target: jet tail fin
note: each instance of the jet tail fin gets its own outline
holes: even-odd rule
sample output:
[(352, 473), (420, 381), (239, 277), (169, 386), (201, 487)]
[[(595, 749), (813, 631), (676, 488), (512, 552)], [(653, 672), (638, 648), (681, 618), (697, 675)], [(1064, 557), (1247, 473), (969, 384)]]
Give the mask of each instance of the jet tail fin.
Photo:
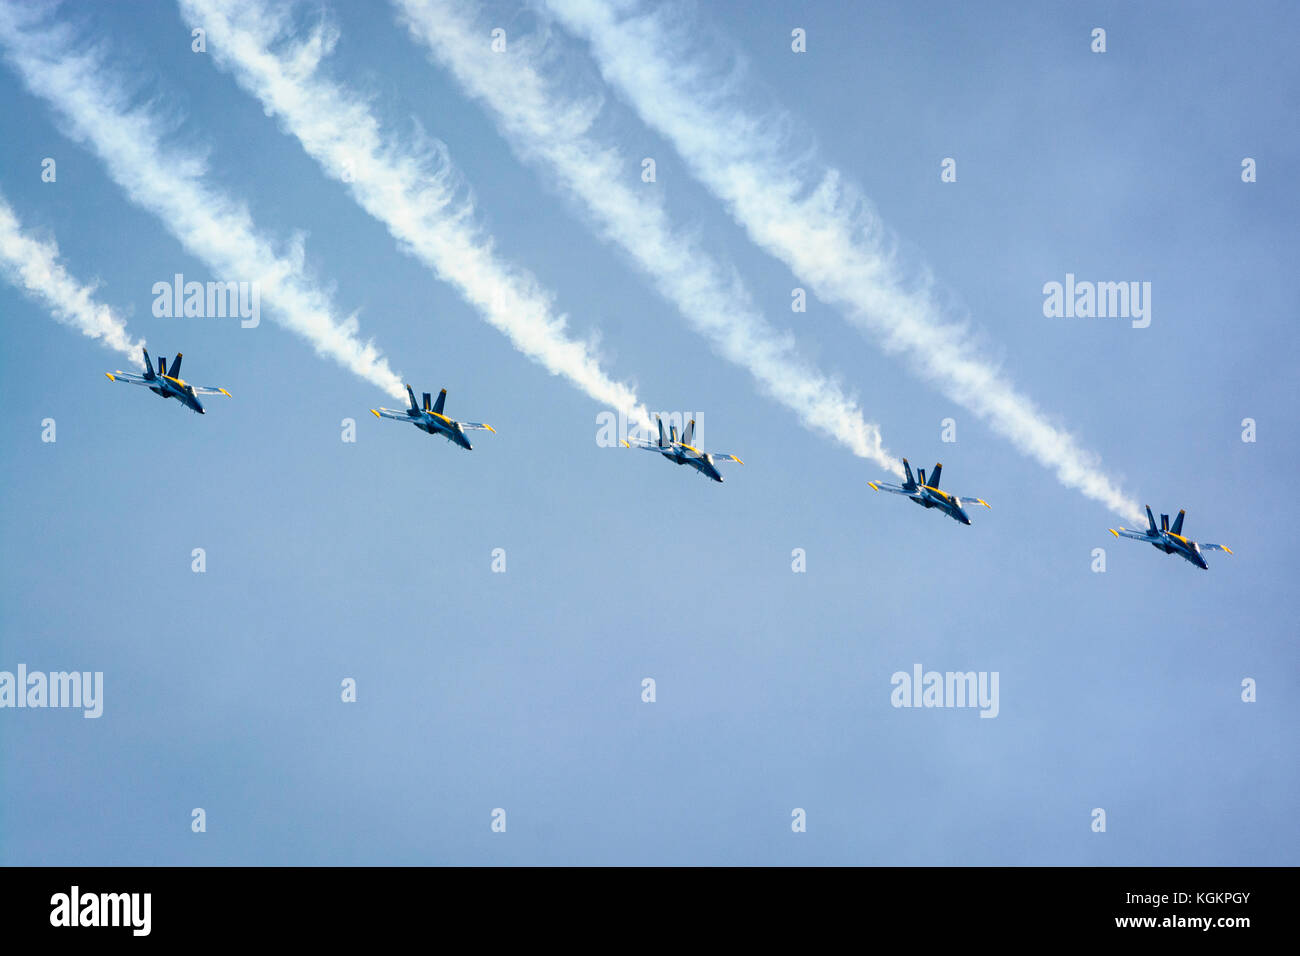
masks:
[(1169, 518), (1168, 514), (1161, 514), (1161, 531), (1170, 531), (1169, 522)]
[(927, 485), (926, 473), (924, 469), (918, 469), (918, 481), (921, 486)]
[(929, 477), (929, 486), (937, 489), (939, 486), (942, 467), (942, 463), (936, 463)]
[(1185, 515), (1185, 509), (1180, 509), (1180, 510), (1170, 530), (1174, 534), (1181, 535), (1183, 523)]
[(440, 392), (432, 408), (433, 413), (440, 415), (444, 413), (444, 409), (447, 391), (444, 387)]
[(170, 377), (179, 379), (180, 375), (181, 362), (183, 357), (182, 353), (178, 352), (173, 360), (171, 364), (170, 371), (167, 373)]
[(408, 393), (410, 404), (410, 409), (417, 412), (420, 410), (415, 397), (412, 387), (408, 384), (406, 386)]
[(167, 362), (166, 358), (160, 356), (158, 360), (158, 375), (167, 375)]
[(656, 418), (658, 429), (658, 444), (660, 448), (667, 447), (668, 442), (665, 435), (663, 423), (661, 418)]
[(426, 411), (430, 411), (432, 398), (431, 393), (422, 393), (423, 409)]
[(916, 482), (913, 476), (908, 460), (905, 457), (902, 461), (906, 477), (906, 481), (903, 487), (908, 491), (916, 489)]
[(146, 348), (142, 347), (142, 351), (144, 359), (144, 377), (147, 381), (155, 378), (152, 360)]
[(1154, 516), (1148, 504), (1145, 508), (1149, 523), (1149, 531), (1152, 536), (1156, 535), (1158, 530), (1155, 521)]
[(691, 445), (693, 441), (695, 428), (695, 421), (693, 418), (686, 427), (683, 433), (682, 439), (682, 443), (686, 445)]

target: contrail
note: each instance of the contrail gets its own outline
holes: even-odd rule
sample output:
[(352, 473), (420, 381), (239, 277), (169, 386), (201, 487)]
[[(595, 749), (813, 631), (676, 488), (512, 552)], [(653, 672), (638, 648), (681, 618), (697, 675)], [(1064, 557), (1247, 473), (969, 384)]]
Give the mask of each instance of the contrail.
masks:
[(0, 4), (0, 42), (5, 56), (32, 94), (50, 103), (65, 120), (72, 138), (90, 145), (131, 200), (157, 216), (182, 245), (225, 279), (255, 283), (280, 322), (312, 343), (316, 350), (395, 397), (405, 397), (402, 382), (372, 343), (359, 341), (356, 317), (338, 318), (330, 296), (306, 274), (300, 239), (281, 253), (256, 228), (246, 207), (204, 182), (206, 161), (200, 156), (163, 146), (171, 136), (149, 111), (149, 102), (134, 106), (126, 83), (108, 70), (103, 54), (63, 25), (39, 23), (44, 14), (7, 4)]
[(366, 101), (318, 74), (322, 59), (331, 52), (338, 36), (334, 28), (322, 25), (300, 41), (293, 37), (288, 15), (256, 1), (180, 0), (185, 19), (205, 29), (214, 58), (292, 134), (326, 174), (346, 184), (354, 199), (365, 211), (385, 225), (402, 247), (452, 286), (493, 326), (506, 335), (516, 348), (605, 405), (620, 410), (638, 427), (649, 428), (650, 417), (630, 386), (614, 381), (603, 371), (594, 343), (571, 338), (565, 316), (555, 312), (553, 298), (529, 273), (498, 258), (492, 240), (475, 221), (474, 202), (441, 142), (423, 140), (405, 144), (385, 135)]
[(599, 101), (581, 101), (559, 95), (544, 73), (555, 64), (537, 44), (511, 35), (507, 55), (496, 54), (484, 40), (490, 33), (464, 14), (464, 4), (458, 0), (395, 0), (408, 29), (455, 77), (464, 90), (491, 110), (502, 133), (523, 159), (543, 165), (556, 176), (564, 192), (586, 210), (602, 237), (620, 247), (700, 334), (708, 338), (723, 357), (749, 370), (766, 394), (794, 411), (806, 426), (833, 437), (856, 455), (902, 473), (897, 459), (883, 448), (879, 427), (866, 421), (856, 403), (844, 394), (839, 384), (806, 363), (797, 353), (792, 336), (776, 330), (754, 306), (751, 295), (735, 271), (712, 259), (694, 239), (674, 229), (654, 191), (627, 185), (629, 163), (617, 150), (596, 141), (589, 132), (600, 108)]
[(793, 134), (798, 124), (784, 111), (757, 113), (746, 108), (739, 93), (740, 70), (718, 69), (718, 37), (709, 36), (703, 48), (699, 24), (683, 22), (679, 5), (647, 13), (640, 3), (619, 3), (620, 12), (592, 0), (542, 0), (566, 29), (587, 41), (602, 74), (650, 126), (674, 144), (694, 175), (722, 200), (753, 241), (802, 277), (822, 300), (839, 307), (854, 324), (876, 336), (886, 352), (900, 356), (914, 370), (1057, 475), (1060, 481), (1133, 521), (1142, 511), (1100, 468), (1097, 457), (1083, 449), (1071, 434), (1056, 426), (979, 351), (966, 325), (948, 321), (926, 275), (914, 283), (899, 263), (894, 240), (862, 192), (835, 169), (822, 164)]
[(94, 297), (95, 287), (76, 281), (59, 260), (59, 250), (53, 241), (40, 241), (23, 232), (20, 222), (5, 198), (0, 194), (0, 274), (21, 291), (44, 305), (57, 320), (121, 353), (138, 367), (143, 367), (140, 350), (145, 341), (131, 339), (123, 319)]

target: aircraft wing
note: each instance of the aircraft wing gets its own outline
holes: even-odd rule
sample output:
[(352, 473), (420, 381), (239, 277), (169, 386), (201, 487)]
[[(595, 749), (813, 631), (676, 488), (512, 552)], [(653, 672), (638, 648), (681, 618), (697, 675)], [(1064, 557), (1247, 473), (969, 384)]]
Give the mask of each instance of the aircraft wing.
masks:
[(1145, 533), (1132, 530), (1121, 527), (1118, 530), (1114, 529), (1108, 529), (1111, 533), (1117, 537), (1125, 537), (1137, 540), (1148, 541), (1153, 540)]
[(621, 442), (627, 447), (632, 448), (634, 447), (657, 452), (665, 451), (657, 443), (637, 438), (631, 438)]
[(1222, 551), (1231, 554), (1233, 553), (1229, 547), (1220, 544), (1206, 543), (1198, 543), (1199, 549), (1203, 551)]
[(727, 462), (734, 462), (744, 465), (743, 461), (736, 456), (728, 454), (713, 453), (711, 456), (714, 463)]
[(458, 422), (462, 429), (469, 430), (486, 430), (495, 433), (495, 429), (490, 425), (483, 423)]
[(402, 421), (412, 421), (413, 419), (409, 416), (405, 410), (400, 411), (384, 408), (371, 409), (372, 413), (381, 418), (389, 418)]
[(111, 373), (105, 373), (108, 378), (112, 381), (118, 381), (130, 384), (145, 385), (150, 384), (150, 380), (139, 374), (118, 371)]
[(202, 394), (215, 395), (219, 394), (227, 397), (231, 397), (229, 392), (223, 388), (210, 386), (196, 386), (190, 386), (196, 394)]
[(978, 504), (990, 509), (992, 508), (988, 503), (981, 498), (956, 495), (953, 496), (959, 498), (963, 505), (970, 504)]
[(871, 481), (873, 482), (868, 482), (869, 486), (878, 491), (884, 491), (907, 496), (910, 496), (914, 493), (900, 486), (884, 482)]

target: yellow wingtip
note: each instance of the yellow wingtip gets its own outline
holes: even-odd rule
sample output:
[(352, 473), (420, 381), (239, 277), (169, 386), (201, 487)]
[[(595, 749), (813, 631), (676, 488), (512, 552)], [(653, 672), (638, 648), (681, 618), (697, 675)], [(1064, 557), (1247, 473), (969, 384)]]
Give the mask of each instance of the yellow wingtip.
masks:
[(1223, 546), (1224, 550), (1229, 554), (1233, 554), (1232, 550), (1226, 546)]
[(370, 409), (371, 413), (375, 415), (376, 417), (381, 418), (383, 418), (382, 417), (377, 410), (373, 409)]
[(622, 439), (621, 444), (624, 446), (630, 448), (631, 447), (628, 441)]
[(107, 373), (106, 371), (106, 376), (112, 381), (116, 380), (114, 375), (111, 373)]
[(874, 490), (880, 491), (879, 486), (873, 481), (868, 483), (870, 487)]
[(485, 428), (495, 434), (496, 430), (491, 426), (485, 423)]
[(980, 504), (991, 510), (991, 505), (982, 499), (977, 499)]
[(733, 456), (733, 457), (737, 463), (744, 465), (744, 462), (736, 456)]
[(220, 392), (227, 397), (232, 397), (228, 391), (224, 388), (219, 388)]
[(1108, 529), (1109, 532), (1114, 536), (1118, 538), (1119, 536), (1118, 532), (1114, 529)]

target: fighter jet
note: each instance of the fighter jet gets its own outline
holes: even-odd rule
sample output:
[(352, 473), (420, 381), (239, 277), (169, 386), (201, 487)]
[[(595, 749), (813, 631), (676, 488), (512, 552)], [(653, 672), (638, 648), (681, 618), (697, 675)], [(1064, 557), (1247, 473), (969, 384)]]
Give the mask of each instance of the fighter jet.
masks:
[(721, 483), (725, 480), (716, 467), (716, 463), (725, 462), (744, 463), (737, 456), (726, 454), (710, 454), (690, 446), (694, 438), (695, 420), (690, 420), (679, 441), (675, 425), (670, 427), (670, 433), (666, 436), (662, 419), (656, 418), (658, 429), (658, 443), (636, 437), (622, 442), (627, 448), (636, 447), (656, 452), (678, 465), (688, 465), (715, 482)]
[(205, 414), (204, 408), (197, 396), (222, 394), (230, 398), (230, 394), (225, 388), (192, 385), (180, 379), (179, 375), (183, 354), (178, 352), (169, 371), (165, 357), (159, 357), (157, 372), (153, 370), (151, 360), (147, 350), (142, 348), (145, 370), (144, 375), (119, 371), (105, 373), (110, 380), (145, 386), (154, 393), (164, 398), (174, 398), (196, 413)]
[(495, 433), (495, 429), (488, 424), (456, 421), (442, 415), (447, 393), (445, 388), (441, 390), (435, 403), (431, 406), (431, 393), (423, 393), (423, 408), (417, 405), (412, 387), (408, 384), (406, 388), (410, 399), (410, 407), (403, 411), (382, 408), (370, 410), (378, 417), (409, 422), (431, 435), (440, 435), (467, 450), (472, 450), (472, 446), (465, 434), (466, 430), (487, 430)]
[(870, 487), (878, 491), (885, 491), (906, 496), (918, 504), (928, 509), (937, 508), (950, 517), (965, 525), (970, 525), (971, 521), (964, 506), (973, 503), (992, 508), (983, 499), (971, 497), (959, 497), (940, 490), (939, 485), (942, 467), (941, 463), (936, 464), (928, 481), (924, 469), (918, 469), (919, 480), (914, 480), (908, 459), (902, 459), (907, 481), (902, 486), (881, 482), (869, 482)]
[(1208, 570), (1208, 566), (1202, 554), (1203, 551), (1223, 551), (1232, 555), (1232, 550), (1224, 545), (1191, 541), (1182, 536), (1181, 532), (1186, 510), (1180, 510), (1171, 528), (1168, 514), (1161, 514), (1161, 525), (1158, 530), (1149, 504), (1146, 508), (1149, 524), (1149, 528), (1144, 532), (1124, 528), (1108, 529), (1117, 538), (1121, 536), (1147, 542), (1168, 554), (1177, 554), (1189, 562), (1204, 570)]

